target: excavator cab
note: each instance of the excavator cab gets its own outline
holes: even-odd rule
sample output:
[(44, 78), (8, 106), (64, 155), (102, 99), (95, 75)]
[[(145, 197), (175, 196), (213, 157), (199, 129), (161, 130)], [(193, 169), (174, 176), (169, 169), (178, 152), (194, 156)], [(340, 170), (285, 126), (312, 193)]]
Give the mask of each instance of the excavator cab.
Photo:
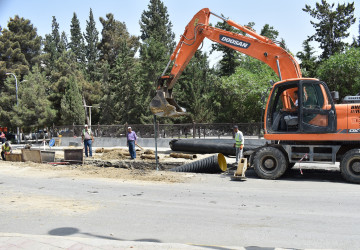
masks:
[(266, 118), (266, 125), (267, 133), (271, 134), (292, 133), (331, 133), (336, 132), (336, 116), (335, 107), (329, 91), (326, 84), (316, 79), (300, 79), (296, 80), (288, 80), (275, 84), (270, 94), (270, 97), (267, 105)]

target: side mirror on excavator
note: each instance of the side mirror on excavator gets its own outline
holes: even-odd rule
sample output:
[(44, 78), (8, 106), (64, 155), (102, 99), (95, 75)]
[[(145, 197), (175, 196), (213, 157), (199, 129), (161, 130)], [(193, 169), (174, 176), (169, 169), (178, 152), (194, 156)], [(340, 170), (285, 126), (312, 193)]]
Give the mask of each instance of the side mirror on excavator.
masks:
[(339, 92), (337, 91), (331, 91), (331, 96), (332, 98), (334, 103), (336, 103), (339, 99)]

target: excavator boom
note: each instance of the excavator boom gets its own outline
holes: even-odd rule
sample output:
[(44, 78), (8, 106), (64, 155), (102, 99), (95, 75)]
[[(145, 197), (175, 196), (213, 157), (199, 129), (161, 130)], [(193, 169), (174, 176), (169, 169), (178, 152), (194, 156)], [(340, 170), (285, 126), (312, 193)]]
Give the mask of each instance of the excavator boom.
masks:
[[(187, 112), (176, 103), (172, 95), (172, 90), (174, 85), (200, 45), (205, 38), (223, 45), (262, 61), (271, 67), (282, 81), (283, 80), (294, 78), (301, 78), (301, 72), (298, 64), (292, 55), (269, 39), (256, 33), (252, 30), (244, 26), (238, 24), (231, 20), (226, 19), (211, 12), (208, 8), (204, 8), (195, 15), (186, 27), (184, 32), (176, 48), (170, 58), (168, 65), (161, 76), (158, 80), (156, 97), (151, 101), (150, 106), (151, 111), (156, 115), (169, 117), (183, 115)], [(240, 30), (250, 36), (234, 33), (213, 27), (209, 25), (209, 19), (211, 14), (225, 21), (230, 25)], [(169, 75), (165, 75), (168, 68), (173, 61), (173, 65)]]

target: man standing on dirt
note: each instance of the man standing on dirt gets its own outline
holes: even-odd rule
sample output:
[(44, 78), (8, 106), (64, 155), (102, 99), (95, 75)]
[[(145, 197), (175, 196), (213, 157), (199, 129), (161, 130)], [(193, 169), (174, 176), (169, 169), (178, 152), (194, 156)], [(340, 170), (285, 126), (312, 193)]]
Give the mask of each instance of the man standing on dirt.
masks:
[(129, 152), (132, 160), (133, 160), (137, 157), (136, 156), (135, 146), (137, 138), (136, 134), (132, 129), (131, 127), (128, 127), (127, 142), (129, 148)]
[(235, 163), (237, 166), (239, 159), (243, 157), (243, 153), (244, 139), (243, 133), (239, 130), (237, 125), (234, 126), (235, 140), (234, 146), (236, 149), (236, 161)]
[(86, 123), (82, 132), (82, 139), (84, 143), (85, 151), (85, 156), (88, 157), (88, 151), (89, 149), (89, 154), (91, 158), (92, 156), (92, 143), (94, 139), (92, 133), (90, 129), (89, 129), (87, 124)]
[(5, 155), (10, 154), (12, 150), (11, 146), (10, 146), (9, 142), (6, 142), (2, 145), (1, 150), (1, 156), (4, 161), (6, 160)]

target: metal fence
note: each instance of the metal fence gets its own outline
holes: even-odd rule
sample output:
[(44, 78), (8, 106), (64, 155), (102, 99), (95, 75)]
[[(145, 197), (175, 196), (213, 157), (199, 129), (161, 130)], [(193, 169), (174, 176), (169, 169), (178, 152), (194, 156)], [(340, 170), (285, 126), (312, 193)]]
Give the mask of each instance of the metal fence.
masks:
[[(200, 123), (176, 124), (160, 124), (156, 124), (157, 134), (159, 138), (209, 138), (214, 137), (218, 138), (225, 137), (233, 137), (233, 126), (236, 124), (228, 123), (214, 123), (210, 124)], [(139, 138), (154, 138), (154, 134), (155, 128), (154, 124), (135, 124), (113, 125), (101, 125), (92, 125), (91, 129), (95, 137), (125, 137), (127, 132), (127, 127), (131, 125), (133, 132), (134, 130)], [(51, 137), (56, 137), (60, 135), (67, 137), (78, 137), (82, 135), (83, 125), (71, 125), (67, 126), (54, 126), (48, 130)], [(262, 136), (262, 123), (237, 123), (239, 130), (243, 132), (244, 135), (249, 136)]]

